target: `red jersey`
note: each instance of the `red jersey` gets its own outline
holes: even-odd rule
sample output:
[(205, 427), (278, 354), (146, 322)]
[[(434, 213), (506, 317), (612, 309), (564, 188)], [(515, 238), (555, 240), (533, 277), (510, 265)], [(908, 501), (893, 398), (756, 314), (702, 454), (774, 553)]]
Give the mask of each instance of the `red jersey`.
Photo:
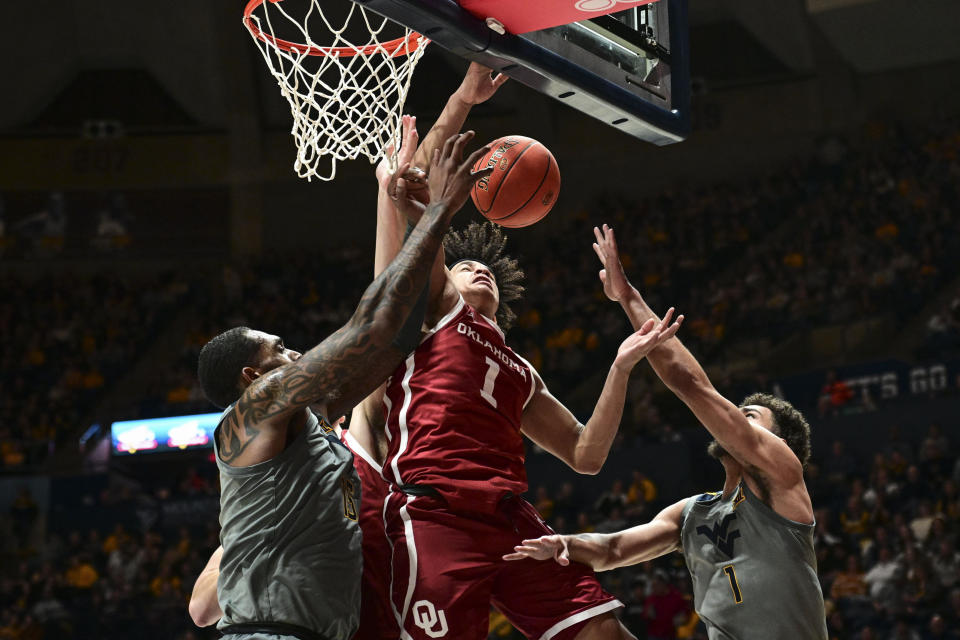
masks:
[(340, 438), (354, 454), (354, 463), (361, 485), (361, 497), (359, 513), (359, 523), (363, 536), (362, 541), (363, 569), (361, 581), (361, 598), (360, 625), (351, 640), (393, 640), (401, 635), (390, 603), (391, 563), (391, 547), (384, 527), (383, 512), (385, 500), (390, 488), (381, 476), (381, 467), (348, 430), (344, 430)]
[(521, 416), (535, 389), (533, 368), (505, 344), (501, 329), (462, 300), (434, 327), (388, 381), (385, 396), (389, 448), (383, 474), (387, 480), (397, 485), (412, 484), (428, 485), (437, 490), (454, 510), (490, 512), (506, 493), (522, 494), (527, 488), (521, 427)]

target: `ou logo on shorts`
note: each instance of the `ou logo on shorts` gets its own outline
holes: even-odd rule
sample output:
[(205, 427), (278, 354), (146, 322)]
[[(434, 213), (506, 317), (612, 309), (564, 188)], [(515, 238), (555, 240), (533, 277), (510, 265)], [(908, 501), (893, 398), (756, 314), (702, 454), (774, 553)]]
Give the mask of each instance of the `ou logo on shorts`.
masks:
[(636, 0), (576, 0), (575, 5), (576, 9), (586, 12), (595, 12), (608, 10), (612, 8), (618, 3), (631, 3)]
[[(415, 603), (413, 609), (413, 620), (415, 625), (424, 630), (429, 637), (434, 638), (439, 638), (445, 636), (448, 632), (448, 628), (444, 611), (442, 610), (437, 610), (431, 602), (424, 600), (420, 600)], [(434, 627), (439, 621), (439, 629), (435, 630)]]

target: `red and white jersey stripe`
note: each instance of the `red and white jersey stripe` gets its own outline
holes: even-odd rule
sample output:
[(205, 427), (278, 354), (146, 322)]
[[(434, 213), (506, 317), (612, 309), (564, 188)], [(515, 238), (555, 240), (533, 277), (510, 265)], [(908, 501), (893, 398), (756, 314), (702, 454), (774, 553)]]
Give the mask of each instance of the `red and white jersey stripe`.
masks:
[(502, 330), (461, 299), (457, 306), (430, 331), (418, 347), (397, 369), (388, 382), (385, 397), (389, 449), (383, 471), (385, 479), (395, 484), (423, 484), (436, 488), (453, 509), (486, 512), (493, 508), (505, 493), (523, 493), (527, 488), (521, 427), (522, 412), (536, 390), (532, 366), (506, 346)]

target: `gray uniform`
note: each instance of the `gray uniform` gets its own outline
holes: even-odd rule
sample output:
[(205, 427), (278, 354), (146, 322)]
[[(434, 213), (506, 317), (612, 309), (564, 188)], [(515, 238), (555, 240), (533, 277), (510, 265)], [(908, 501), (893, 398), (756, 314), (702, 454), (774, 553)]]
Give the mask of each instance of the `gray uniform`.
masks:
[[(217, 594), (223, 614), (218, 627), (262, 622), (291, 624), (308, 629), (330, 640), (349, 640), (358, 626), (362, 563), (360, 530), (357, 520), (361, 486), (352, 461), (352, 453), (311, 413), (304, 430), (279, 455), (268, 461), (246, 467), (229, 467), (216, 456), (221, 481), (221, 541), (223, 548)], [(258, 633), (230, 635), (231, 639), (291, 637)]]
[(791, 521), (777, 514), (741, 483), (739, 489), (725, 499), (719, 494), (708, 493), (688, 499), (683, 511), (682, 544), (685, 560), (692, 577), (695, 608), (706, 626), (710, 640), (827, 640), (823, 597), (818, 579), (813, 540), (813, 526)]

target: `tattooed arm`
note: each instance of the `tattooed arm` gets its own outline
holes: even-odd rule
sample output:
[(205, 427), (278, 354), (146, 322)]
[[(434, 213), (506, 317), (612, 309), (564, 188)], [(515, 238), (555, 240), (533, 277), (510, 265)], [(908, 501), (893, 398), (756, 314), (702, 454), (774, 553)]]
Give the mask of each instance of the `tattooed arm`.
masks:
[[(489, 149), (481, 148), (462, 161), (463, 148), (472, 137), (472, 131), (450, 137), (433, 159), (430, 178), (431, 203), (397, 256), (366, 290), (355, 313), (345, 325), (294, 362), (270, 371), (255, 380), (247, 387), (234, 409), (223, 422), (217, 434), (221, 460), (233, 466), (246, 466), (267, 460), (281, 452), (287, 443), (287, 429), (293, 419), (304, 420), (303, 408), (313, 405), (325, 416), (339, 416), (363, 399), (385, 380), (406, 354), (391, 345), (428, 279), (432, 264), (454, 213), (462, 207), (473, 183), (490, 171), (471, 172), (471, 166)], [(402, 200), (407, 196), (401, 186), (396, 195)], [(397, 173), (402, 176), (407, 167), (401, 166)]]

